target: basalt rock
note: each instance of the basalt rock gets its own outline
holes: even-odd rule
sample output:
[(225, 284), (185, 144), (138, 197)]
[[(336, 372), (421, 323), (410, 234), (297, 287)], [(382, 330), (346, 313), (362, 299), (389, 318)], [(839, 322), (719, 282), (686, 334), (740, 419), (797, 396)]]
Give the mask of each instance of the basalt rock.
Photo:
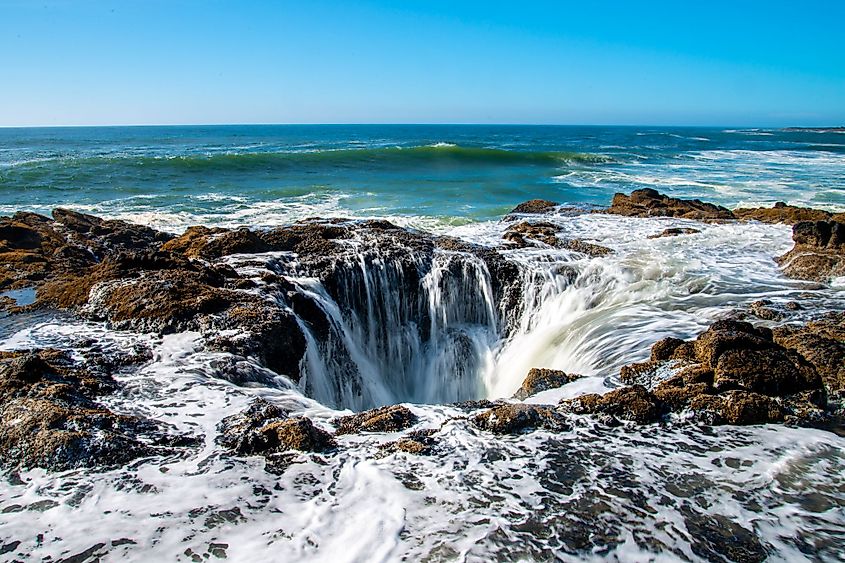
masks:
[(669, 197), (649, 188), (634, 190), (630, 195), (619, 193), (614, 195), (610, 207), (599, 212), (632, 217), (674, 217), (704, 221), (733, 219), (734, 217), (731, 211), (723, 207), (719, 206), (696, 199), (688, 200)]
[(755, 208), (738, 208), (733, 211), (734, 216), (738, 219), (745, 220), (753, 220), (765, 223), (776, 223), (793, 224), (804, 221), (827, 221), (831, 219), (832, 213), (822, 210), (788, 205), (783, 202), (776, 202), (772, 208), (761, 207)]
[(777, 259), (787, 276), (811, 281), (826, 282), (834, 277), (845, 276), (845, 222), (832, 221), (799, 222), (793, 226), (793, 239), (795, 244), (791, 250)]
[(845, 313), (831, 313), (826, 316), (801, 327), (791, 326), (785, 326), (779, 327), (773, 331), (775, 342), (781, 346), (799, 354), (810, 363), (821, 377), (826, 388), (831, 392), (845, 389)]
[(547, 212), (558, 206), (560, 204), (548, 200), (538, 199), (534, 199), (521, 203), (511, 210), (510, 214), (539, 214)]
[[(620, 374), (623, 381), (640, 385), (642, 390), (649, 388), (664, 412), (696, 411), (701, 419), (714, 424), (753, 424), (784, 421), (799, 424), (818, 424), (825, 419), (826, 394), (822, 377), (830, 390), (840, 383), (844, 355), (841, 341), (818, 334), (826, 330), (841, 337), (841, 316), (834, 315), (811, 328), (780, 328), (775, 331), (738, 321), (718, 321), (692, 341), (688, 342), (673, 338), (664, 339), (653, 345), (651, 359), (647, 362), (623, 367)], [(584, 412), (604, 412), (599, 407), (599, 395), (582, 400), (579, 404)], [(620, 402), (609, 393), (600, 400)]]
[(64, 353), (52, 350), (5, 352), (0, 355), (0, 465), (12, 469), (43, 468), (56, 471), (85, 467), (106, 468), (122, 465), (136, 458), (174, 452), (173, 447), (184, 447), (195, 443), (187, 437), (180, 438), (168, 433), (162, 425), (143, 418), (115, 413), (98, 402), (97, 398), (114, 390), (118, 386), (108, 373), (92, 372), (75, 363)]
[(551, 223), (543, 222), (532, 222), (523, 221), (508, 228), (503, 235), (509, 246), (515, 248), (540, 247), (549, 247), (561, 249), (565, 249), (595, 257), (604, 256), (613, 252), (610, 248), (576, 239), (558, 238), (557, 233), (559, 228)]
[(556, 430), (562, 429), (566, 425), (562, 417), (549, 407), (520, 404), (508, 404), (499, 405), (475, 415), (471, 418), (472, 423), (479, 428), (497, 434), (519, 434), (541, 428)]
[(287, 412), (263, 399), (257, 399), (244, 411), (223, 419), (218, 426), (217, 442), (237, 455), (249, 456), (254, 455), (262, 455), (266, 457), (292, 450), (311, 452), (322, 452), (336, 448), (336, 444), (331, 434), (315, 426), (308, 417), (289, 417)]
[(565, 410), (578, 414), (603, 414), (643, 424), (653, 423), (660, 420), (662, 412), (662, 406), (659, 400), (642, 385), (634, 385), (614, 390), (602, 395), (596, 394), (588, 394), (572, 399), (565, 400), (560, 403)]
[(407, 407), (400, 405), (391, 405), (334, 419), (332, 423), (337, 429), (338, 435), (365, 432), (395, 432), (409, 428), (418, 422), (417, 416)]
[(560, 370), (541, 368), (532, 368), (528, 373), (521, 386), (514, 396), (515, 399), (523, 400), (531, 396), (544, 391), (557, 388), (569, 383), (581, 377), (580, 375), (574, 374), (568, 374)]

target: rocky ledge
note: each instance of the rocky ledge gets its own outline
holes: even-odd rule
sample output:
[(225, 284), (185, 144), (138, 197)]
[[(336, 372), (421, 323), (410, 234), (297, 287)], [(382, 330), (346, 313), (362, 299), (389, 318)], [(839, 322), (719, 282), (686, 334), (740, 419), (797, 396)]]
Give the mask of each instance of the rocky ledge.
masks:
[(834, 277), (845, 276), (845, 222), (831, 221), (806, 221), (797, 223), (793, 227), (793, 234), (794, 248), (777, 259), (785, 274), (791, 277), (814, 281), (825, 282)]
[[(0, 290), (32, 289), (36, 303), (20, 307), (9, 298), (0, 302), (11, 313), (46, 307), (67, 309), (83, 317), (108, 322), (113, 328), (166, 333), (190, 330), (202, 333), (209, 348), (253, 359), (267, 370), (222, 369), (234, 383), (269, 380), (279, 373), (297, 382), (306, 344), (302, 326), (307, 325), (318, 338), (327, 338), (333, 328), (324, 311), (290, 279), (299, 276), (317, 277), (330, 296), (345, 307), (361, 306), (360, 260), (394, 265), (408, 303), (420, 303), (421, 281), (437, 258), (450, 276), (458, 278), (474, 263), (486, 266), (501, 318), (507, 318), (521, 307), (520, 269), (503, 251), (519, 248), (560, 248), (597, 258), (614, 251), (594, 243), (560, 236), (560, 228), (542, 218), (544, 213), (563, 211), (554, 202), (532, 201), (516, 208), (500, 250), (404, 229), (385, 221), (312, 220), (267, 230), (191, 228), (179, 237), (121, 221), (109, 221), (59, 208), (49, 217), (24, 212), (0, 220)], [(554, 405), (480, 401), (454, 405), (477, 430), (507, 435), (542, 428), (554, 431), (568, 428), (572, 414), (589, 414), (608, 424), (657, 422), (674, 413), (712, 424), (749, 424), (769, 422), (821, 425), (836, 419), (845, 379), (845, 327), (842, 314), (831, 314), (803, 325), (789, 324), (772, 330), (737, 321), (719, 321), (691, 342), (667, 338), (652, 347), (650, 361), (625, 367), (620, 378), (629, 385), (602, 395), (586, 395)], [(59, 470), (86, 466), (107, 468), (149, 455), (167, 455), (196, 445), (196, 437), (178, 435), (161, 423), (109, 410), (101, 399), (119, 388), (112, 371), (135, 360), (114, 361), (93, 355), (81, 363), (54, 349), (0, 354), (0, 465), (14, 469), (37, 467)], [(397, 404), (320, 423), (286, 412), (264, 400), (219, 424), (217, 442), (233, 455), (263, 455), (270, 468), (284, 468), (295, 451), (325, 456), (342, 447), (341, 436), (365, 433), (402, 433), (382, 446), (383, 452), (431, 453), (437, 450), (437, 429), (419, 428), (420, 420), (409, 408)], [(607, 213), (635, 217), (679, 217), (704, 221), (726, 221), (739, 217), (757, 220), (823, 217), (814, 221), (798, 221), (793, 228), (794, 249), (779, 259), (787, 275), (821, 282), (843, 274), (845, 225), (835, 217), (780, 205), (771, 212), (732, 211), (700, 201), (671, 198), (652, 190), (638, 190), (627, 196), (618, 193)], [(556, 370), (532, 370), (516, 396), (520, 399), (567, 384), (578, 377)], [(233, 258), (259, 261), (262, 274), (248, 277), (226, 264)], [(774, 322), (784, 317), (762, 301), (751, 313)], [(424, 307), (411, 312), (423, 327), (430, 324)], [(666, 229), (660, 236), (694, 234), (692, 228)]]
[(96, 361), (83, 365), (73, 362), (67, 354), (53, 349), (14, 352), (0, 352), (0, 464), (7, 469), (24, 469), (40, 467), (52, 470), (63, 470), (84, 467), (111, 467), (121, 465), (140, 457), (168, 454), (197, 444), (194, 437), (177, 435), (160, 423), (142, 417), (117, 414), (98, 402), (98, 398), (114, 392), (118, 386), (110, 372), (111, 361)]

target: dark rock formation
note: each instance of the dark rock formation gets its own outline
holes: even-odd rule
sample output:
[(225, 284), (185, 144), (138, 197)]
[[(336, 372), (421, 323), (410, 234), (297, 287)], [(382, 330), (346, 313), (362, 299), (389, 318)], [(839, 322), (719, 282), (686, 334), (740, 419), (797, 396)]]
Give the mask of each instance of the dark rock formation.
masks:
[(579, 374), (568, 374), (560, 370), (556, 370), (543, 368), (532, 368), (528, 373), (521, 386), (514, 396), (515, 399), (523, 400), (540, 392), (560, 387), (581, 377)]
[(532, 222), (523, 221), (508, 228), (503, 235), (503, 239), (514, 248), (539, 247), (547, 246), (554, 248), (565, 249), (595, 257), (604, 256), (613, 252), (610, 248), (595, 244), (586, 242), (580, 239), (565, 239), (557, 237), (558, 227), (548, 222)]
[(502, 404), (474, 415), (471, 420), (477, 427), (498, 434), (517, 434), (541, 428), (559, 430), (565, 426), (564, 419), (550, 407), (520, 404)]
[(805, 221), (829, 221), (833, 215), (827, 211), (810, 208), (791, 206), (783, 202), (776, 202), (772, 208), (758, 207), (760, 208), (738, 208), (733, 211), (734, 216), (738, 219), (745, 220), (753, 220), (765, 223), (777, 223), (794, 224)]
[(611, 206), (607, 209), (599, 212), (634, 217), (675, 217), (705, 221), (733, 219), (734, 217), (731, 211), (723, 207), (701, 201), (696, 199), (688, 200), (673, 198), (664, 195), (652, 189), (644, 188), (632, 192), (629, 197), (621, 193), (614, 194)]
[(690, 228), (667, 228), (660, 233), (652, 235), (647, 238), (652, 239), (670, 237), (689, 234), (694, 234), (702, 232), (698, 229)]
[(519, 204), (509, 213), (514, 214), (539, 214), (547, 212), (559, 205), (558, 203), (546, 200), (538, 199), (534, 199)]
[(603, 395), (593, 394), (583, 395), (574, 399), (565, 400), (560, 403), (565, 410), (578, 414), (603, 414), (636, 422), (642, 424), (652, 423), (660, 420), (662, 407), (657, 398), (644, 387), (640, 385), (635, 385), (614, 390)]
[(401, 405), (392, 405), (333, 419), (332, 423), (337, 429), (337, 435), (364, 432), (394, 432), (406, 429), (417, 423), (418, 417), (409, 409)]
[(249, 456), (254, 455), (270, 456), (292, 450), (308, 452), (321, 452), (333, 449), (337, 446), (331, 434), (315, 426), (311, 420), (306, 417), (289, 417), (285, 411), (263, 399), (256, 399), (245, 411), (223, 419), (218, 426), (217, 442), (237, 455)]
[(800, 327), (792, 326), (783, 326), (773, 330), (773, 339), (779, 345), (799, 354), (811, 364), (822, 379), (826, 388), (831, 392), (845, 389), (845, 313), (839, 312), (830, 314)]
[(0, 353), (0, 465), (6, 468), (23, 469), (38, 467), (56, 471), (83, 467), (106, 468), (122, 465), (136, 458), (173, 452), (172, 446), (193, 445), (192, 439), (169, 435), (160, 424), (138, 417), (118, 414), (106, 408), (96, 401), (97, 397), (111, 392), (118, 386), (108, 373), (96, 373), (72, 362), (66, 354), (51, 350)]
[(379, 446), (384, 452), (401, 452), (416, 455), (431, 455), (434, 451), (436, 441), (433, 436), (437, 431), (434, 429), (423, 429), (408, 433), (398, 440)]
[[(711, 423), (750, 424), (787, 421), (799, 424), (816, 424), (824, 420), (825, 394), (822, 377), (831, 391), (841, 384), (840, 377), (844, 375), (842, 342), (829, 336), (843, 337), (842, 318), (835, 315), (811, 327), (778, 329), (776, 338), (770, 330), (739, 321), (718, 321), (692, 341), (688, 342), (673, 338), (664, 339), (654, 344), (649, 362), (622, 367), (620, 376), (624, 382), (642, 388), (636, 393), (641, 396), (647, 387), (652, 389), (651, 394), (664, 412), (675, 412), (688, 408), (699, 413), (701, 419)], [(600, 401), (598, 396), (580, 408), (586, 412), (607, 412), (592, 403)], [(603, 401), (620, 402), (609, 394), (601, 396)], [(829, 332), (827, 336), (820, 335), (826, 328)]]
[(794, 247), (784, 255), (777, 259), (785, 274), (791, 277), (813, 281), (826, 282), (832, 277), (845, 276), (845, 223), (834, 221), (817, 221), (815, 222), (801, 222), (793, 225), (793, 233)]

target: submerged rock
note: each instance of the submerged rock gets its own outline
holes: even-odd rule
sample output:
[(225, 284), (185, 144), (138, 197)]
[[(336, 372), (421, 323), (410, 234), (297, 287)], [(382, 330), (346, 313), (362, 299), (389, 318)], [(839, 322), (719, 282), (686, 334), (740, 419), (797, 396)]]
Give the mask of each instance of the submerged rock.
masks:
[(118, 386), (107, 373), (94, 373), (74, 364), (66, 354), (52, 350), (4, 352), (0, 358), (0, 465), (12, 469), (42, 468), (55, 471), (85, 467), (101, 469), (122, 465), (139, 457), (173, 452), (170, 446), (193, 445), (191, 438), (184, 439), (168, 434), (160, 424), (139, 417), (117, 414), (96, 401), (97, 397), (111, 392)]
[(677, 236), (691, 234), (696, 234), (702, 232), (698, 229), (692, 228), (683, 228), (679, 227), (677, 228), (668, 228), (657, 234), (649, 236), (648, 239), (653, 239)]
[(544, 391), (557, 388), (569, 383), (581, 377), (579, 374), (568, 374), (560, 370), (541, 368), (532, 368), (528, 373), (520, 388), (514, 395), (515, 399), (523, 400), (531, 396)]
[(332, 421), (337, 430), (338, 434), (349, 434), (363, 432), (395, 432), (409, 428), (418, 422), (418, 417), (409, 409), (402, 405), (392, 405), (337, 418)]
[(725, 220), (734, 218), (732, 212), (726, 208), (696, 199), (688, 200), (669, 197), (649, 188), (635, 190), (628, 196), (619, 192), (614, 195), (610, 207), (599, 212), (634, 217), (674, 217), (698, 220)]
[(790, 277), (813, 281), (826, 282), (834, 277), (845, 276), (845, 222), (832, 221), (799, 222), (793, 226), (793, 239), (795, 244), (791, 250), (777, 259), (785, 274)]

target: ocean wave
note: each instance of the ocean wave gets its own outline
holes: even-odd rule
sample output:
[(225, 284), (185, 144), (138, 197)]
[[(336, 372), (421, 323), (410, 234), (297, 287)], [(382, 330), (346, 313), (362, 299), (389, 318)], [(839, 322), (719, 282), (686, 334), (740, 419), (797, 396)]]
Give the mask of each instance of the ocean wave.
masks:
[(242, 172), (260, 170), (280, 170), (317, 167), (378, 166), (394, 167), (413, 166), (425, 166), (433, 164), (456, 165), (464, 164), (561, 166), (569, 163), (596, 164), (614, 162), (611, 157), (601, 154), (560, 151), (519, 151), (484, 147), (464, 146), (441, 142), (430, 145), (406, 147), (355, 148), (265, 152), (238, 152), (156, 156), (144, 155), (109, 155), (31, 160), (12, 163), (11, 167), (23, 167), (53, 163), (83, 167), (106, 165), (116, 165), (151, 170), (167, 170), (203, 172), (226, 171)]

